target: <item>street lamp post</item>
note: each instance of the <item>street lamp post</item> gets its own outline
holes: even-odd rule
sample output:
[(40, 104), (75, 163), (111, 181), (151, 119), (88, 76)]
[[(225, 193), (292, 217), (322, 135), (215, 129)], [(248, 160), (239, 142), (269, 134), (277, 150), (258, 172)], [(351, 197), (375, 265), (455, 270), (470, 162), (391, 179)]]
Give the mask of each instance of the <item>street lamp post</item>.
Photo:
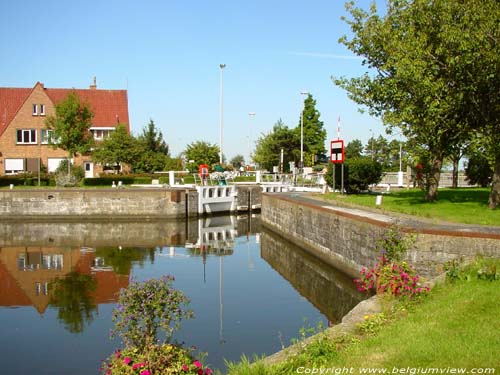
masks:
[[(305, 107), (305, 101), (304, 104), (303, 108), (301, 112), (301, 141), (300, 160), (300, 167), (302, 171), (304, 167), (303, 150), (303, 126), (303, 114)], [(303, 95), (309, 95), (309, 92), (305, 91), (301, 91), (300, 94)]]
[[(249, 127), (248, 145), (248, 158), (247, 162), (248, 166), (250, 164), (251, 154), (251, 124)], [(255, 112), (249, 112), (248, 114), (250, 119), (254, 118), (256, 114)]]
[(220, 106), (219, 110), (220, 128), (220, 156), (219, 161), (222, 166), (223, 160), (223, 70), (226, 66), (225, 64), (221, 64), (219, 65), (220, 69), (220, 96), (219, 101)]

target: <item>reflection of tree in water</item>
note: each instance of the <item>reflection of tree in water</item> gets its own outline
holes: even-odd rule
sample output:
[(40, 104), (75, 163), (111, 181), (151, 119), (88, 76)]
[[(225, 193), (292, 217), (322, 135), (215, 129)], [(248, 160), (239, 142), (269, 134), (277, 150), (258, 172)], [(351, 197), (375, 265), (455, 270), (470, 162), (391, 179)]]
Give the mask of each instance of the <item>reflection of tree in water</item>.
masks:
[(132, 263), (135, 262), (142, 266), (149, 257), (151, 263), (154, 263), (155, 252), (155, 248), (117, 247), (111, 248), (97, 248), (95, 255), (103, 259), (106, 266), (111, 266), (116, 274), (121, 275), (129, 275), (132, 267)]
[(97, 307), (90, 293), (96, 290), (97, 283), (95, 278), (91, 276), (72, 271), (63, 278), (58, 278), (52, 281), (50, 285), (50, 293), (49, 304), (53, 307), (58, 308), (58, 318), (64, 325), (66, 329), (72, 333), (79, 333), (83, 331), (85, 322), (90, 323), (93, 319)]

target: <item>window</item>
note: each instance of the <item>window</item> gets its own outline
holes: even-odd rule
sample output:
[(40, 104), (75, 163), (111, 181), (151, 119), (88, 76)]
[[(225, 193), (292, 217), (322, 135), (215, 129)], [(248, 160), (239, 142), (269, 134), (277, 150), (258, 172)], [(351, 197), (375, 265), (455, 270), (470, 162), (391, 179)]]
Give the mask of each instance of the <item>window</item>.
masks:
[(45, 106), (44, 104), (40, 104), (40, 116), (45, 116)]
[(55, 141), (53, 137), (53, 130), (47, 129), (41, 129), (41, 142), (42, 144), (55, 143), (54, 141)]
[(17, 144), (37, 144), (37, 134), (36, 129), (18, 129), (17, 132)]
[(25, 170), (25, 160), (23, 159), (6, 159), (4, 160), (5, 166), (5, 173), (8, 174), (14, 174), (22, 172)]
[(37, 104), (33, 104), (32, 107), (32, 114), (33, 116), (37, 116), (38, 114), (38, 106)]
[(115, 128), (111, 127), (92, 127), (93, 128), (90, 128), (91, 133), (92, 133), (95, 140), (102, 140), (110, 136), (111, 132), (115, 130)]

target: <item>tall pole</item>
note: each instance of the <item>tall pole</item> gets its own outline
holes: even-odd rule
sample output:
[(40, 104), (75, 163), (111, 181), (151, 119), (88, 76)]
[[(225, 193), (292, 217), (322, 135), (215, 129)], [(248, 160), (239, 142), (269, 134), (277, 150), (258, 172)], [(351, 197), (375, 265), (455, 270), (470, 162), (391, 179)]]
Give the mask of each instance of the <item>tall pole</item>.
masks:
[(369, 130), (371, 133), (371, 157), (373, 161), (374, 158), (374, 150), (373, 146), (374, 140), (374, 134), (372, 129), (369, 129)]
[(219, 144), (220, 148), (220, 155), (219, 161), (222, 166), (223, 160), (223, 70), (226, 66), (225, 64), (221, 64), (219, 65), (220, 69), (220, 96), (219, 101), (220, 106), (219, 110), (220, 126), (220, 140)]
[[(249, 128), (249, 132), (248, 147), (248, 156), (247, 165), (249, 165), (251, 160), (251, 132), (252, 128), (250, 124)], [(254, 116), (255, 118), (256, 113), (254, 112), (249, 112), (248, 114), (251, 120)]]
[[(305, 107), (305, 102), (304, 100), (303, 110), (302, 108), (301, 115), (301, 141), (300, 160), (300, 164), (301, 172), (302, 172), (304, 167), (303, 150), (303, 142), (304, 144), (303, 135), (303, 115)], [(303, 91), (299, 93), (302, 95), (309, 95), (309, 92)]]

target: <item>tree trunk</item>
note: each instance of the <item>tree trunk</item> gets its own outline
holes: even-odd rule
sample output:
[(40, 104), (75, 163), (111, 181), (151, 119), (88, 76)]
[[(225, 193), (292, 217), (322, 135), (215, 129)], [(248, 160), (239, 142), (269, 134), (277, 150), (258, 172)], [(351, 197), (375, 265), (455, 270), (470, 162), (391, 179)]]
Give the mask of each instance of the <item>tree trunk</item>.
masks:
[(459, 158), (457, 158), (453, 157), (453, 161), (452, 178), (452, 188), (458, 188), (458, 184), (459, 162)]
[(442, 157), (434, 157), (432, 163), (429, 174), (428, 173), (426, 184), (426, 201), (433, 202), (437, 200), (439, 182), (442, 164)]
[(489, 208), (494, 209), (496, 209), (500, 203), (500, 154), (498, 151), (495, 158), (495, 162), (493, 178), (489, 201)]

